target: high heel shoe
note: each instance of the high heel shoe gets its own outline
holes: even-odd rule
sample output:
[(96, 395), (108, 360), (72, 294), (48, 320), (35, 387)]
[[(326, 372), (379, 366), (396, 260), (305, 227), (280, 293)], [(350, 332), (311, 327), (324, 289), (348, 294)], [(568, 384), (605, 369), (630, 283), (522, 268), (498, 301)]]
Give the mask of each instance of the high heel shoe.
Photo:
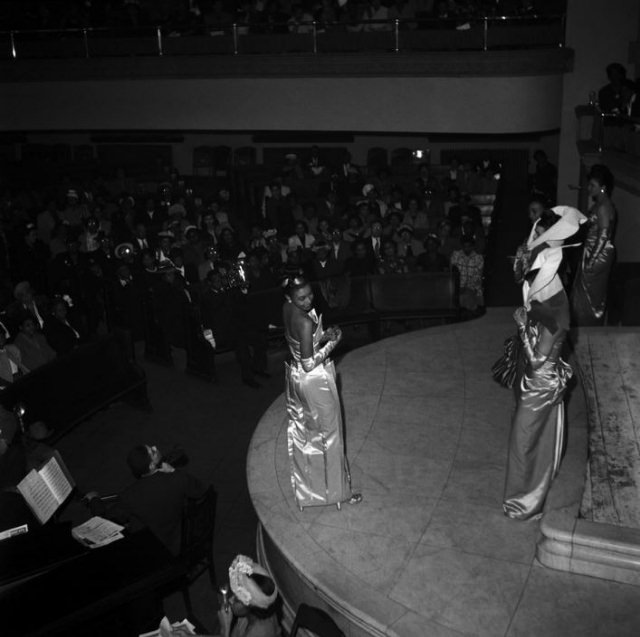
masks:
[[(353, 493), (351, 497), (345, 501), (347, 503), (352, 505), (361, 503), (363, 499), (362, 494), (358, 493)], [(337, 502), (336, 504), (337, 510), (341, 511), (341, 506), (342, 502)]]

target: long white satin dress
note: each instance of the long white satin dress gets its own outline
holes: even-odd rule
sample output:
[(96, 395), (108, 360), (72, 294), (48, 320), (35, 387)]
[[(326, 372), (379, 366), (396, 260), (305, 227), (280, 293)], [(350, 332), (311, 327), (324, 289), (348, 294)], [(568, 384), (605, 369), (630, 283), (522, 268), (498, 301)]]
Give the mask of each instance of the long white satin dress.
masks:
[[(352, 496), (348, 463), (345, 455), (344, 434), (340, 400), (336, 383), (336, 374), (333, 362), (326, 359), (308, 372), (302, 367), (300, 343), (285, 331), (285, 335), (293, 360), (286, 366), (286, 403), (288, 418), (288, 450), (291, 468), (291, 481), (298, 507), (330, 505), (346, 501)], [(309, 315), (317, 324), (312, 338), (314, 355), (318, 352), (323, 333), (322, 319), (312, 309)]]

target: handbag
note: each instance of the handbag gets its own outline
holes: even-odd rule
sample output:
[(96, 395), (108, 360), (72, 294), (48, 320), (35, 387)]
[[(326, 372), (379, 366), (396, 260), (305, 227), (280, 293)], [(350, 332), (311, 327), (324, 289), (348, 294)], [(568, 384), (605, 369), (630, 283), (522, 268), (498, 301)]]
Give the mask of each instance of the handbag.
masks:
[(515, 334), (505, 340), (504, 345), (504, 351), (501, 357), (495, 362), (491, 368), (491, 372), (494, 379), (502, 386), (506, 388), (512, 388), (516, 380), (518, 368), (518, 360), (521, 355), (522, 349), (522, 344), (518, 334)]

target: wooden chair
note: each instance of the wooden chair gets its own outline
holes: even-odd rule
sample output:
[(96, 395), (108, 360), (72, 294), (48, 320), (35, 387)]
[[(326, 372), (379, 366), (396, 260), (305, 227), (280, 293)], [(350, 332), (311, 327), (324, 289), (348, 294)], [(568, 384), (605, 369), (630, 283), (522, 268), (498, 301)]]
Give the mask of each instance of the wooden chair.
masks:
[(294, 620), (289, 637), (297, 637), (299, 629), (305, 629), (313, 632), (318, 637), (346, 637), (331, 617), (325, 612), (317, 608), (302, 603), (299, 607)]
[(198, 499), (190, 499), (186, 501), (183, 508), (180, 558), (184, 563), (185, 574), (181, 584), (181, 589), (188, 615), (193, 617), (193, 611), (189, 591), (189, 585), (195, 581), (203, 572), (208, 571), (212, 587), (216, 591), (217, 585), (213, 556), (213, 541), (217, 496), (213, 486), (209, 486), (204, 495)]

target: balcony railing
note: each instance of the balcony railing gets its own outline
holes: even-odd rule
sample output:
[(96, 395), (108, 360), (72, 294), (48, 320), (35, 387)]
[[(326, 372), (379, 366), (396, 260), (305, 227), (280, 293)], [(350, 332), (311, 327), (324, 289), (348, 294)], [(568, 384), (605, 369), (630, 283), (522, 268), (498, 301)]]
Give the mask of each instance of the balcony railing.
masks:
[(444, 23), (440, 20), (426, 19), (362, 21), (355, 24), (310, 22), (265, 24), (223, 23), (208, 26), (206, 32), (195, 32), (158, 26), (133, 29), (81, 28), (58, 30), (22, 30), (0, 31), (1, 58), (24, 59), (129, 57), (134, 56), (282, 54), (302, 53), (319, 55), (328, 53), (451, 51), (484, 51), (564, 47), (565, 16), (484, 16)]
[(640, 120), (615, 113), (604, 113), (596, 104), (578, 105), (575, 109), (577, 121), (577, 139), (578, 147), (581, 153), (601, 153), (605, 151), (617, 151), (640, 159)]

